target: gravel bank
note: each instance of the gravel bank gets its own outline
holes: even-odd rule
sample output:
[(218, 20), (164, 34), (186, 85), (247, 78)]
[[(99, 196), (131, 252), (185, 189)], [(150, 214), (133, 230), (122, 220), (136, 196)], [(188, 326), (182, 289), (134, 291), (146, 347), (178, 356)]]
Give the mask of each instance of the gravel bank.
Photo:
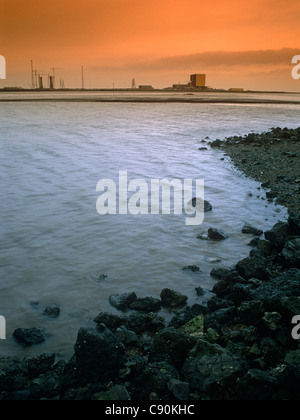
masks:
[(247, 176), (252, 178), (261, 183), (263, 188), (267, 189), (267, 196), (270, 200), (276, 198), (278, 203), (287, 207), (291, 212), (300, 213), (300, 128), (296, 129), (280, 128), (274, 128), (269, 132), (258, 134), (252, 133), (243, 137), (236, 136), (228, 138), (223, 142), (217, 140), (210, 145), (213, 147), (220, 147), (230, 156), (236, 167), (240, 170)]

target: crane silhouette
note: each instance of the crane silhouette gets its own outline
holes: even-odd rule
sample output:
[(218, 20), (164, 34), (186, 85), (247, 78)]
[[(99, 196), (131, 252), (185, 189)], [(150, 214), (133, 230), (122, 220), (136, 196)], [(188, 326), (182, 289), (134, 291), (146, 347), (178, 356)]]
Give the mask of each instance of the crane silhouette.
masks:
[(52, 70), (53, 74), (52, 73), (53, 80), (52, 78), (53, 82), (53, 89), (55, 89), (55, 82), (56, 74), (56, 70), (61, 70), (61, 68), (56, 68), (53, 67), (49, 69)]

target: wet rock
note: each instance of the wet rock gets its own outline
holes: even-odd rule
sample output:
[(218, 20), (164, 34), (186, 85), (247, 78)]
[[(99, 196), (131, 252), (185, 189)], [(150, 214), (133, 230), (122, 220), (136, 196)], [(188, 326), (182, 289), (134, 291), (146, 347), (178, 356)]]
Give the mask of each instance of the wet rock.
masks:
[(255, 325), (259, 323), (264, 313), (265, 312), (263, 303), (260, 301), (249, 301), (247, 302), (243, 302), (239, 308), (237, 309), (237, 313), (240, 319), (248, 325)]
[(123, 327), (118, 328), (115, 333), (115, 337), (116, 337), (118, 341), (122, 342), (125, 346), (129, 346), (136, 345), (139, 341), (139, 339), (136, 333), (127, 329), (124, 325)]
[(211, 148), (220, 148), (223, 144), (224, 143), (220, 140), (218, 139), (214, 141), (210, 144)]
[(52, 318), (54, 319), (59, 317), (61, 311), (59, 306), (54, 304), (55, 305), (51, 305), (47, 307), (46, 307), (43, 313), (43, 315), (48, 316), (46, 317)]
[(133, 331), (138, 334), (140, 334), (143, 332), (147, 331), (148, 322), (148, 318), (147, 314), (141, 313), (133, 313), (129, 315), (131, 316), (125, 318), (125, 324), (128, 329)]
[(178, 307), (186, 305), (188, 298), (187, 296), (183, 295), (180, 293), (167, 288), (162, 291), (160, 296), (161, 298), (162, 306), (174, 308), (174, 307)]
[(190, 388), (190, 384), (186, 382), (183, 382), (174, 378), (171, 378), (168, 382), (168, 388), (172, 395), (177, 399), (182, 401), (186, 401), (189, 400)]
[(230, 306), (232, 307), (227, 307), (219, 309), (205, 316), (205, 324), (209, 327), (215, 327), (218, 325), (222, 325), (233, 320), (236, 313), (236, 307), (234, 306)]
[(212, 211), (213, 208), (210, 202), (206, 200), (205, 199), (203, 204), (203, 199), (201, 198), (194, 197), (192, 200), (192, 205), (195, 209), (198, 206), (203, 206), (204, 210), (204, 212), (208, 212)]
[(255, 278), (261, 280), (268, 280), (269, 276), (269, 273), (264, 263), (258, 259), (254, 258), (246, 258), (238, 263), (236, 266), (236, 270), (238, 271), (239, 275), (248, 280), (252, 278)]
[(173, 365), (177, 368), (180, 368), (188, 354), (189, 350), (195, 345), (195, 338), (192, 337), (173, 328), (166, 328), (158, 333), (150, 350), (150, 362), (156, 362), (165, 361)]
[(288, 317), (289, 318), (293, 317), (300, 314), (300, 297), (298, 296), (292, 296), (288, 297), (283, 297), (280, 302), (282, 313)]
[(174, 366), (163, 361), (161, 362), (156, 362), (148, 364), (148, 365), (138, 379), (138, 381), (141, 385), (143, 399), (149, 398), (149, 393), (154, 392), (162, 398), (168, 399), (169, 393), (170, 392), (168, 386), (170, 380), (173, 379), (179, 380), (179, 375), (178, 371), (174, 367)]
[(180, 330), (184, 333), (196, 338), (199, 337), (203, 337), (204, 333), (204, 317), (203, 315), (199, 315), (198, 317), (192, 319), (180, 328)]
[(194, 348), (190, 352), (183, 366), (182, 371), (186, 379), (193, 387), (206, 392), (210, 390), (213, 386), (224, 387), (234, 386), (236, 381), (243, 369), (238, 357), (232, 354), (221, 347), (214, 344), (209, 343), (204, 340), (199, 340)]
[(268, 312), (282, 312), (282, 300), (285, 298), (290, 298), (294, 296), (299, 296), (299, 292), (300, 270), (293, 268), (286, 271), (275, 278), (271, 278), (268, 282), (264, 282), (257, 288), (252, 290), (253, 299), (263, 301), (265, 307)]
[(115, 385), (117, 386), (113, 386), (110, 390), (101, 392), (96, 395), (95, 394), (95, 399), (99, 401), (127, 401), (131, 400), (131, 398), (127, 390), (124, 386), (120, 385)]
[(300, 215), (293, 213), (291, 213), (289, 217), (288, 223), (289, 223), (290, 228), (294, 235), (300, 236)]
[(137, 299), (132, 303), (129, 306), (130, 309), (139, 311), (147, 313), (152, 312), (156, 312), (160, 310), (162, 305), (162, 304), (161, 300), (151, 297), (144, 297), (146, 298), (141, 298)]
[(256, 248), (257, 246), (257, 250), (262, 252), (264, 256), (266, 255), (268, 256), (272, 254), (273, 248), (272, 244), (270, 241), (266, 240), (259, 240), (257, 243)]
[(264, 327), (267, 331), (271, 333), (275, 333), (277, 330), (282, 317), (279, 313), (275, 312), (266, 312), (264, 315), (263, 319), (262, 317), (262, 323)]
[(151, 312), (147, 314), (146, 323), (147, 332), (148, 331), (153, 332), (157, 332), (165, 328), (165, 321), (164, 317)]
[(117, 375), (120, 368), (125, 360), (124, 355), (124, 348), (119, 343), (114, 334), (103, 324), (102, 332), (98, 329), (82, 328), (79, 331), (77, 340), (75, 346), (76, 366), (78, 377), (78, 381), (81, 383), (104, 383), (114, 379)]
[(240, 398), (244, 400), (269, 400), (278, 388), (278, 380), (266, 372), (256, 369), (250, 369), (244, 377), (238, 380), (238, 390)]
[(183, 271), (190, 271), (194, 272), (194, 273), (202, 271), (199, 269), (201, 268), (195, 265), (191, 265), (189, 266), (185, 266), (183, 269)]
[(242, 229), (242, 233), (245, 234), (251, 234), (259, 237), (260, 236), (263, 234), (263, 231), (247, 223), (246, 223)]
[(54, 353), (52, 354), (43, 354), (40, 356), (35, 357), (27, 358), (24, 359), (24, 365), (26, 368), (27, 373), (31, 379), (39, 376), (45, 373), (51, 369), (55, 362), (55, 355)]
[(59, 398), (63, 388), (63, 380), (64, 376), (65, 362), (62, 361), (58, 363), (50, 370), (39, 376), (31, 381), (30, 390), (31, 395), (31, 399), (37, 400), (42, 399), (48, 399)]
[(294, 400), (300, 400), (300, 367), (293, 364), (281, 364), (275, 368), (270, 371), (270, 375), (277, 379), (279, 383), (280, 394), (277, 399)]
[(45, 330), (43, 328), (39, 328), (33, 327), (35, 328), (23, 329), (21, 328), (16, 330), (13, 334), (13, 336), (16, 340), (16, 341), (29, 347), (35, 345), (41, 344), (45, 342), (46, 340), (45, 334)]
[(228, 237), (222, 230), (214, 228), (210, 228), (208, 231), (208, 238), (211, 240), (217, 241), (221, 241), (227, 239)]
[(109, 301), (111, 305), (117, 309), (122, 311), (126, 311), (131, 303), (132, 303), (137, 300), (137, 296), (134, 292), (132, 293), (127, 293), (114, 295), (110, 296)]
[(215, 278), (224, 280), (231, 272), (233, 270), (222, 268), (215, 268), (211, 271), (210, 275)]
[(197, 287), (195, 288), (197, 296), (201, 297), (205, 295), (205, 292), (203, 288), (201, 287)]
[(94, 320), (94, 322), (98, 325), (105, 324), (109, 329), (114, 330), (115, 330), (123, 324), (124, 324), (124, 318), (122, 318), (116, 315), (110, 314), (105, 312), (101, 312)]
[(284, 246), (286, 241), (291, 234), (291, 232), (290, 227), (288, 223), (280, 222), (279, 222), (269, 231), (265, 232), (265, 238), (271, 242), (273, 246), (279, 249), (283, 249)]
[(299, 268), (300, 266), (300, 237), (296, 237), (294, 238), (288, 239), (285, 244), (282, 254), (284, 256), (287, 266), (291, 267), (295, 267)]

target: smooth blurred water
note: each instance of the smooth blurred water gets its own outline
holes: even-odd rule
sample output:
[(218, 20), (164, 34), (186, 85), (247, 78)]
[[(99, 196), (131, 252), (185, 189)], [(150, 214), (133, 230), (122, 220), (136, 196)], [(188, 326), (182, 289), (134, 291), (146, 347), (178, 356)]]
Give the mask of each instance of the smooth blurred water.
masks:
[[(163, 288), (169, 287), (187, 294), (190, 304), (206, 302), (215, 281), (208, 275), (214, 266), (230, 267), (248, 254), (250, 237), (240, 234), (245, 221), (264, 229), (273, 226), (276, 221), (285, 217), (285, 210), (263, 200), (265, 193), (257, 189), (258, 184), (239, 175), (228, 160), (221, 161), (222, 153), (216, 150), (199, 151), (204, 138), (215, 139), (237, 134), (266, 130), (274, 126), (298, 127), (299, 123), (299, 107), (290, 105), (144, 104), (58, 103), (8, 103), (0, 103), (0, 175), (1, 179), (0, 228), (0, 314), (6, 317), (8, 340), (0, 342), (0, 354), (39, 354), (43, 352), (56, 352), (62, 357), (71, 355), (78, 330), (81, 326), (93, 324), (92, 319), (101, 311), (113, 311), (108, 302), (108, 297), (112, 294), (134, 291), (141, 297), (149, 295), (158, 297)], [(117, 182), (119, 171), (128, 171), (129, 179), (176, 178), (204, 179), (206, 197), (213, 205), (213, 212), (206, 214), (204, 225), (197, 227), (186, 227), (185, 215), (99, 216), (96, 211), (97, 183), (101, 178), (111, 178)], [(47, 330), (48, 338), (45, 344), (31, 349), (24, 349), (11, 338), (14, 328), (40, 326)], [(228, 240), (218, 243), (197, 240), (197, 235), (212, 226), (223, 229), (229, 236)], [(61, 316), (55, 320), (46, 319), (42, 314), (43, 307), (56, 303), (61, 307)], [(182, 267), (194, 264), (202, 268), (200, 274), (182, 271)], [(197, 298), (195, 291), (196, 286), (201, 286), (207, 292), (203, 298)], [(222, 260), (219, 264), (209, 262), (216, 257)], [(103, 273), (107, 278), (98, 280)]]

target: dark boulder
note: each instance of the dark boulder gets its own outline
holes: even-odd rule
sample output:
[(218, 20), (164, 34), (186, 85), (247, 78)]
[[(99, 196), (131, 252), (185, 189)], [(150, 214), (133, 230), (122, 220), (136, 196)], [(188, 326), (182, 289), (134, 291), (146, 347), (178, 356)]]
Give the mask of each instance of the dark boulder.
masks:
[(286, 241), (282, 254), (285, 260), (286, 265), (290, 267), (295, 267), (300, 268), (300, 237), (294, 237), (296, 238), (291, 238)]
[(54, 304), (55, 305), (51, 305), (47, 307), (46, 307), (43, 313), (46, 316), (54, 319), (59, 317), (61, 311), (59, 306)]
[(124, 386), (120, 385), (116, 385), (107, 391), (103, 391), (97, 394), (96, 395), (98, 401), (127, 401), (131, 400), (131, 398), (127, 390)]
[(150, 350), (150, 362), (156, 362), (165, 361), (170, 364), (175, 366), (176, 368), (180, 368), (188, 354), (189, 350), (195, 345), (195, 339), (189, 335), (181, 332), (173, 328), (166, 328), (158, 333)]
[(280, 249), (278, 250), (282, 250), (288, 237), (292, 234), (290, 226), (288, 223), (280, 222), (279, 222), (269, 231), (265, 232), (265, 238), (271, 242), (273, 246), (274, 247)]
[(127, 293), (114, 295), (110, 296), (109, 301), (111, 305), (117, 309), (123, 311), (127, 311), (125, 310), (129, 308), (127, 307), (136, 300), (137, 300), (137, 296), (134, 292), (132, 293)]
[(177, 399), (181, 401), (187, 401), (189, 400), (190, 390), (190, 384), (186, 382), (183, 382), (177, 379), (173, 378), (171, 378), (168, 382), (168, 388), (172, 395)]
[(145, 399), (149, 398), (150, 393), (154, 392), (162, 398), (166, 399), (170, 399), (170, 393), (168, 385), (171, 379), (179, 380), (179, 374), (177, 370), (171, 365), (163, 361), (159, 362), (149, 363), (144, 370), (138, 379), (138, 383), (140, 383), (141, 393), (139, 397)]
[(130, 309), (139, 311), (147, 313), (152, 312), (156, 312), (160, 310), (162, 305), (162, 304), (161, 300), (151, 297), (144, 297), (146, 298), (141, 298), (137, 299), (132, 303), (129, 306)]
[(241, 400), (270, 400), (278, 388), (279, 383), (277, 379), (272, 376), (267, 372), (262, 371), (257, 369), (250, 369), (244, 377), (240, 378), (237, 382), (238, 386), (238, 392)]
[(245, 234), (251, 234), (257, 236), (261, 236), (263, 233), (263, 231), (247, 223), (246, 223), (242, 229), (242, 233)]
[(221, 268), (213, 268), (210, 274), (213, 277), (217, 279), (224, 280), (232, 271), (231, 269)]
[(35, 345), (41, 344), (45, 342), (46, 341), (45, 334), (45, 330), (42, 328), (38, 328), (34, 327), (34, 328), (27, 329), (23, 329), (21, 328), (16, 330), (13, 334), (13, 336), (16, 340), (16, 341), (29, 347)]
[(263, 303), (261, 301), (253, 300), (255, 301), (250, 301), (244, 302), (238, 307), (237, 312), (238, 315), (242, 322), (246, 323), (248, 325), (255, 325), (259, 323), (265, 311)]
[(124, 318), (119, 317), (119, 316), (103, 312), (101, 312), (94, 320), (94, 322), (98, 325), (105, 324), (108, 328), (112, 330), (116, 330), (119, 327), (124, 324)]
[(222, 230), (214, 228), (210, 228), (208, 231), (208, 238), (215, 241), (220, 241), (224, 240), (228, 238), (227, 234), (222, 231)]
[(254, 278), (261, 280), (268, 280), (269, 276), (269, 272), (267, 269), (265, 263), (260, 260), (256, 258), (247, 258), (237, 263), (236, 268), (240, 276), (247, 280)]
[(238, 377), (239, 377), (243, 370), (243, 368), (238, 356), (234, 355), (221, 347), (203, 340), (198, 340), (196, 345), (189, 353), (182, 368), (182, 372), (187, 381), (195, 388), (205, 392), (210, 391), (213, 387), (227, 389), (234, 386)]
[(82, 328), (79, 331), (77, 341), (75, 345), (76, 367), (77, 368), (78, 380), (81, 383), (104, 383), (115, 379), (121, 367), (125, 360), (124, 353), (124, 349), (115, 336), (104, 324), (102, 330)]
[(199, 269), (201, 268), (195, 265), (190, 265), (188, 266), (183, 267), (183, 271), (190, 271), (194, 272), (194, 273), (202, 271)]
[(276, 277), (271, 279), (267, 282), (264, 282), (258, 287), (252, 291), (253, 300), (258, 300), (264, 302), (265, 309), (270, 312), (282, 312), (282, 299), (286, 298), (290, 298), (294, 296), (299, 296), (300, 288), (299, 289), (300, 273), (300, 269), (293, 268), (288, 270)]
[(202, 207), (203, 207), (204, 212), (208, 212), (212, 211), (213, 208), (210, 202), (206, 200), (205, 199), (203, 203), (203, 199), (201, 198), (194, 197), (192, 200), (192, 205), (195, 209), (197, 206)]
[(161, 292), (160, 298), (161, 296), (162, 305), (166, 307), (171, 307), (171, 308), (183, 306), (187, 303), (188, 297), (180, 293), (167, 288)]

